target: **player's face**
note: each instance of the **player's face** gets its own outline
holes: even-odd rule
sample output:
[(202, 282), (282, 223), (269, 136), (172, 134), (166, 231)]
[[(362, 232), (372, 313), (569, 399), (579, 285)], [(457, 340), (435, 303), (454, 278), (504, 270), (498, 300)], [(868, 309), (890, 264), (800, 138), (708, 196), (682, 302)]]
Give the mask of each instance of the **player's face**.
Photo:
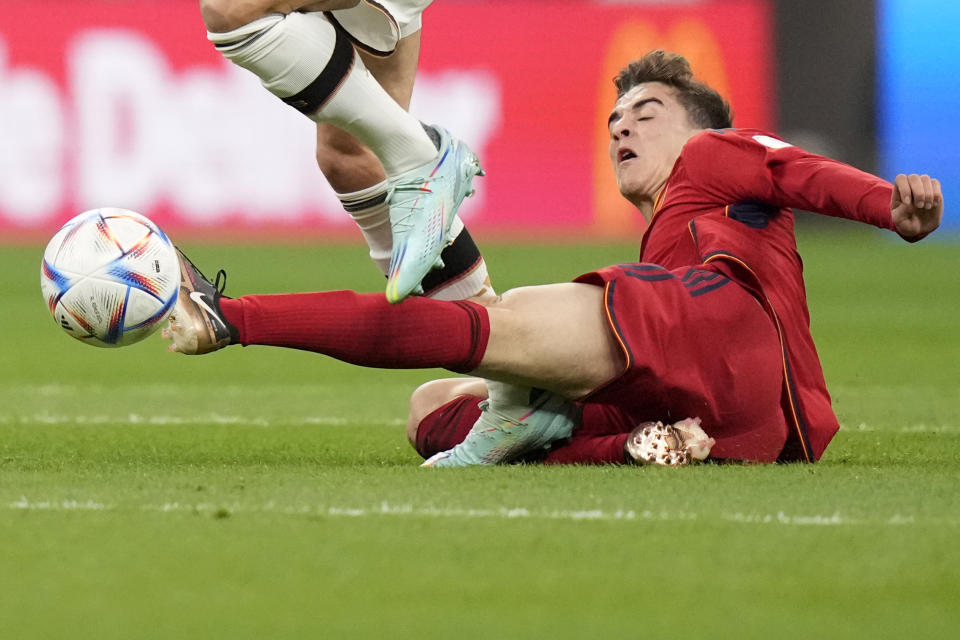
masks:
[(686, 141), (699, 130), (690, 124), (686, 111), (678, 101), (674, 89), (658, 81), (635, 86), (619, 99), (612, 110), (609, 121), (610, 146), (609, 150), (620, 192), (648, 215), (652, 210), (652, 203), (668, 177)]

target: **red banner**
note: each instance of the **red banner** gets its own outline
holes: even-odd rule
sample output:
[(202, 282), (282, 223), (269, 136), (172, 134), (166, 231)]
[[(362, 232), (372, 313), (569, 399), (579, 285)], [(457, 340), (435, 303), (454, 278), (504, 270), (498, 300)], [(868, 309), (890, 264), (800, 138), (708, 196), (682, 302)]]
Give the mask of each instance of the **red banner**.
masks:
[[(269, 95), (252, 75), (223, 61), (208, 42), (195, 0), (74, 1), (17, 2), (0, 0), (0, 231), (5, 237), (21, 230), (49, 231), (79, 211), (97, 206), (121, 206), (140, 211), (168, 229), (229, 228), (259, 232), (279, 229), (327, 232), (348, 229), (351, 224), (313, 162), (313, 124)], [(590, 2), (586, 0), (462, 2), (439, 0), (424, 15), (423, 49), (412, 111), (424, 121), (442, 124), (473, 146), (489, 175), (477, 181), (479, 193), (461, 211), (473, 229), (550, 229), (562, 232), (620, 234), (638, 230), (639, 216), (617, 194), (606, 154), (606, 120), (615, 97), (611, 79), (624, 64), (655, 47), (681, 52), (691, 60), (696, 74), (730, 98), (738, 125), (770, 129), (773, 125), (772, 30), (769, 4), (760, 0), (663, 4)]]

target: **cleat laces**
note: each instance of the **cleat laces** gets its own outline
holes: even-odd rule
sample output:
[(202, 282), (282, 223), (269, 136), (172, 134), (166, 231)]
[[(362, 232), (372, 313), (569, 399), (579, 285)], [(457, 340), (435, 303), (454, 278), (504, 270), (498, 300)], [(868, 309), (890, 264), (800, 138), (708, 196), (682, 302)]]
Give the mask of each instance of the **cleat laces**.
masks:
[(214, 282), (214, 287), (221, 296), (223, 295), (226, 287), (227, 275), (226, 271), (223, 269), (219, 269), (215, 277)]

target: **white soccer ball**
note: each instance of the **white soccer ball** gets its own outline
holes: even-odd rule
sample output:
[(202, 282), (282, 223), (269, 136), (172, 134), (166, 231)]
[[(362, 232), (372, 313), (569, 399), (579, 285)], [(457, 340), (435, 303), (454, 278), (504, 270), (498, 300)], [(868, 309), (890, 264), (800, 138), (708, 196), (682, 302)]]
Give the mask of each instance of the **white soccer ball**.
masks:
[(69, 221), (52, 237), (44, 252), (41, 270), (41, 289), (49, 310), (57, 324), (69, 335), (85, 343), (101, 347), (116, 347), (132, 344), (152, 334), (172, 312), (178, 296), (180, 275), (177, 253), (171, 241), (151, 220), (135, 212), (118, 208), (101, 208), (82, 213)]

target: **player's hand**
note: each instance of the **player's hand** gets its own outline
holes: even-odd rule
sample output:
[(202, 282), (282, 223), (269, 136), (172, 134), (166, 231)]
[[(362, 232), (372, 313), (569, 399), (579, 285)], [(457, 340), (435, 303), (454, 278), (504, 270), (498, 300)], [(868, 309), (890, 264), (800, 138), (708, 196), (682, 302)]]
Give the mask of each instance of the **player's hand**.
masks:
[(891, 215), (897, 231), (904, 239), (913, 242), (921, 239), (939, 227), (943, 212), (943, 197), (940, 182), (926, 175), (913, 174), (909, 175), (900, 174), (895, 178), (891, 202)]
[(684, 419), (670, 426), (658, 421), (642, 423), (635, 428), (625, 443), (626, 454), (637, 464), (650, 464), (673, 467), (689, 465), (693, 460), (705, 460), (716, 442), (701, 429), (701, 421), (699, 417)]

